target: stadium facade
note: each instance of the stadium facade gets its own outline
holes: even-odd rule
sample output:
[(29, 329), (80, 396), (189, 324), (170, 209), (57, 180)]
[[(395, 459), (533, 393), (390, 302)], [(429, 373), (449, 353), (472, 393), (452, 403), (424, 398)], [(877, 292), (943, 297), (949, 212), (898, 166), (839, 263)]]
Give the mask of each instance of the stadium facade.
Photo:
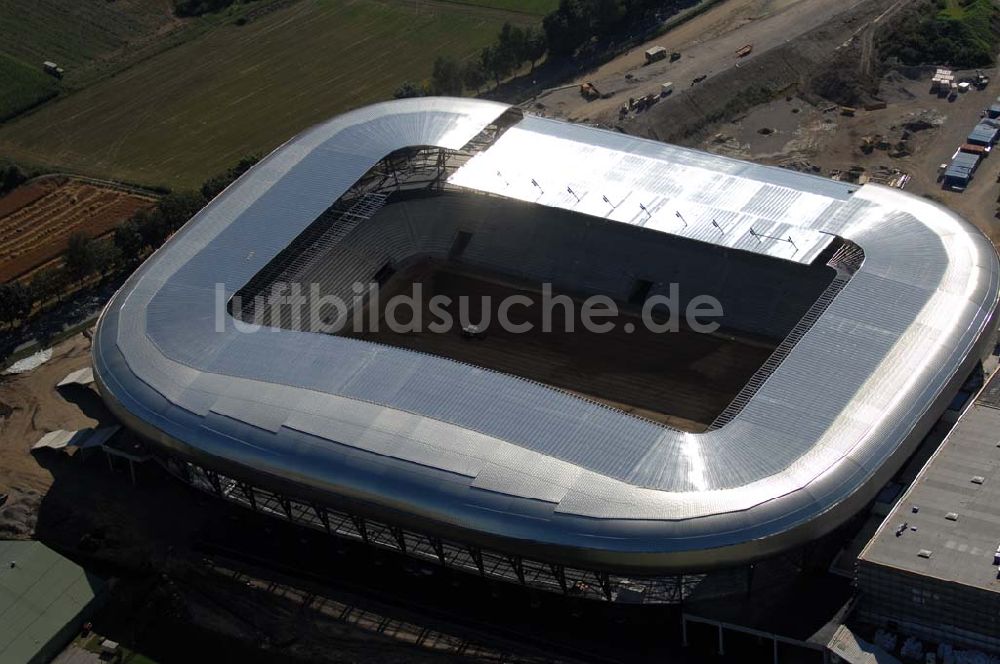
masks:
[[(746, 563), (795, 548), (833, 530), (869, 502), (929, 430), (977, 362), (993, 347), (1000, 278), (997, 254), (988, 240), (967, 222), (932, 202), (877, 185), (853, 185), (694, 151), (593, 128), (528, 116), (502, 104), (465, 99), (426, 98), (385, 103), (353, 111), (307, 131), (276, 150), (203, 209), (125, 283), (102, 314), (93, 346), (95, 377), (105, 401), (175, 475), (206, 491), (303, 524), (478, 572), (556, 590), (612, 598), (625, 587), (639, 587), (647, 601), (677, 601), (691, 575)], [(776, 340), (771, 354), (722, 411), (697, 432), (683, 431), (562, 389), (472, 364), (347, 336), (304, 331), (281, 321), (257, 333), (242, 332), (230, 310), (220, 320), (218, 300), (259, 293), (280, 280), (317, 280), (336, 294), (417, 257), (457, 259), (468, 265), (627, 301), (640, 276), (649, 294), (679, 281), (690, 295), (710, 293), (726, 306), (726, 329)]]

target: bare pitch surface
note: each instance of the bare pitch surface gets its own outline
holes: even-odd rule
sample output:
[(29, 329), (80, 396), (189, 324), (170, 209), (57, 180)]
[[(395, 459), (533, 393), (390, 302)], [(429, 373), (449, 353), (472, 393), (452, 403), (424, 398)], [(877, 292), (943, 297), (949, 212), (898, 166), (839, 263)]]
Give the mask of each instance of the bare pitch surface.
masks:
[[(619, 303), (620, 316), (598, 320), (614, 323), (614, 330), (605, 333), (587, 332), (580, 321), (582, 298), (573, 298), (576, 304), (570, 332), (564, 308), (553, 307), (551, 332), (544, 332), (540, 286), (462, 266), (425, 261), (392, 277), (381, 290), (377, 331), (367, 325), (364, 332), (347, 332), (349, 336), (443, 357), (540, 382), (673, 427), (694, 432), (703, 431), (730, 402), (772, 352), (775, 344), (724, 334), (697, 333), (681, 324), (679, 332), (651, 332), (643, 323), (638, 307)], [(414, 284), (421, 284), (422, 331), (394, 333), (387, 324), (386, 304), (394, 294), (412, 295)], [(512, 295), (528, 296), (534, 304), (512, 306), (508, 317), (513, 324), (529, 323), (533, 329), (522, 334), (504, 330), (497, 322), (499, 302)], [(449, 331), (438, 333), (426, 328), (436, 318), (427, 303), (434, 295), (446, 295), (455, 305), (446, 308), (456, 322)], [(486, 332), (476, 339), (463, 335), (458, 304), (460, 297), (469, 298), (468, 322), (482, 322), (488, 313)], [(401, 306), (395, 319), (404, 324), (412, 322), (407, 309)], [(484, 307), (483, 298), (489, 298), (490, 306)]]

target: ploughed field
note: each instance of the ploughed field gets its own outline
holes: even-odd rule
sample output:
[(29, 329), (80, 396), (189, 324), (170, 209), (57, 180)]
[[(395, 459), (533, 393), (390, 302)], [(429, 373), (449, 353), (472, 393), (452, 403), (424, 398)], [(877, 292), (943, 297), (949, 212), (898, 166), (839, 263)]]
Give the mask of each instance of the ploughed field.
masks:
[[(724, 331), (714, 334), (696, 333), (682, 324), (678, 332), (654, 333), (644, 325), (638, 307), (618, 303), (619, 316), (593, 320), (614, 323), (612, 332), (588, 332), (581, 326), (581, 298), (577, 297), (572, 332), (568, 331), (563, 307), (553, 307), (551, 332), (544, 332), (542, 296), (538, 286), (452, 264), (425, 262), (390, 277), (380, 291), (377, 331), (368, 323), (360, 331), (349, 325), (344, 335), (440, 356), (543, 383), (676, 428), (694, 432), (703, 431), (729, 403), (774, 350), (775, 345), (761, 340), (736, 338)], [(415, 282), (421, 284), (420, 310), (423, 321), (419, 331), (393, 332), (386, 322), (388, 300), (395, 294), (412, 295)], [(533, 330), (521, 333), (504, 330), (496, 323), (500, 301), (511, 295), (525, 295), (533, 301), (530, 307), (518, 304), (508, 310), (511, 323), (530, 323)], [(456, 321), (447, 332), (432, 332), (427, 325), (440, 318), (428, 307), (431, 296), (446, 295), (455, 303), (445, 309)], [(482, 298), (490, 297), (489, 322), (482, 335), (472, 339), (462, 331), (458, 303), (461, 296), (469, 298), (467, 322), (478, 323), (486, 312)], [(393, 319), (402, 324), (411, 322), (408, 306), (396, 309)], [(365, 311), (365, 320), (371, 320), (371, 311)]]
[(0, 283), (23, 276), (55, 259), (65, 250), (70, 236), (80, 231), (90, 237), (98, 237), (106, 234), (128, 219), (137, 211), (151, 206), (155, 199), (100, 185), (61, 177), (48, 177), (35, 180), (16, 189), (0, 199)]

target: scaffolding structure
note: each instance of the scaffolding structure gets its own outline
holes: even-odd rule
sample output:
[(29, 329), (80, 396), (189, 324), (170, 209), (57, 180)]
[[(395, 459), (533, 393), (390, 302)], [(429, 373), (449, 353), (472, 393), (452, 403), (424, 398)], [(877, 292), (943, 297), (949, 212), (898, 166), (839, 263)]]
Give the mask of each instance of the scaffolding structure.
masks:
[[(625, 577), (602, 571), (580, 569), (446, 540), (355, 514), (348, 513), (313, 501), (305, 501), (254, 485), (191, 462), (169, 458), (164, 465), (169, 473), (197, 489), (254, 511), (339, 537), (399, 553), (485, 578), (513, 583), (539, 590), (599, 601), (645, 604), (682, 604), (706, 578), (707, 574), (684, 574), (649, 577)], [(741, 572), (729, 575), (720, 593), (743, 591), (750, 578)]]

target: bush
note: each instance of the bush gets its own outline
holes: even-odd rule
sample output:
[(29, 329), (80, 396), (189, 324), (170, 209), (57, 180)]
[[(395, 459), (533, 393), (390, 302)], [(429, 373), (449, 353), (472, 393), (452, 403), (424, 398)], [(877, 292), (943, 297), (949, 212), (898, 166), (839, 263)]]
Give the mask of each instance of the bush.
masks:
[(883, 56), (887, 58), (895, 57), (905, 65), (946, 64), (958, 68), (986, 67), (992, 65), (1000, 40), (1000, 11), (991, 0), (964, 0), (960, 3), (943, 0), (924, 0), (899, 23), (897, 28), (888, 35), (880, 46)]
[(19, 186), (28, 179), (27, 175), (21, 168), (13, 164), (5, 166), (0, 166), (0, 195), (5, 194)]
[[(239, 2), (239, 0), (174, 0), (174, 11), (177, 16), (182, 17), (186, 17), (199, 16), (205, 14), (217, 12)], [(241, 0), (244, 2), (250, 2), (254, 0)]]
[(11, 282), (0, 285), (0, 322), (11, 323), (17, 320), (24, 320), (30, 313), (33, 303), (32, 290), (18, 282)]

